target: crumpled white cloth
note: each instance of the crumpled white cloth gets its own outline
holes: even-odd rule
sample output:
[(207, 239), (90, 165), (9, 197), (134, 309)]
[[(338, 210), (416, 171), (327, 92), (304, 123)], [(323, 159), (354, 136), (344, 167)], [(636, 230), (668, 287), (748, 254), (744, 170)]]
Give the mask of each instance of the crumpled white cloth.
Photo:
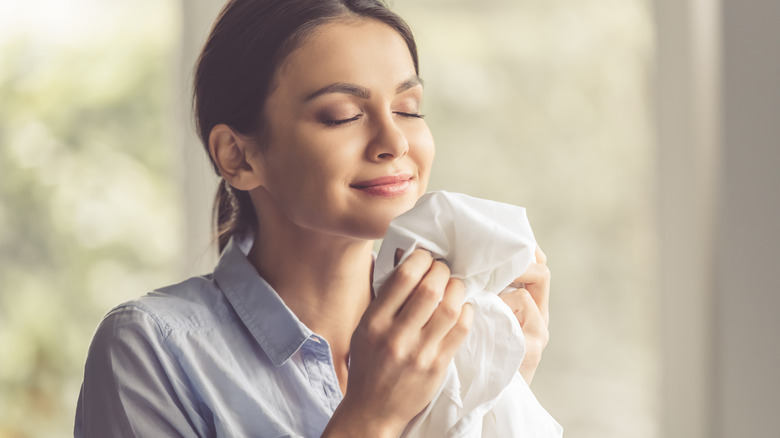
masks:
[(393, 270), (396, 249), (404, 250), (401, 263), (417, 248), (425, 248), (446, 261), (453, 276), (465, 282), (467, 302), (473, 305), (474, 319), (472, 329), (450, 364), (442, 387), (432, 401), (405, 429), (402, 437), (497, 437), (561, 437), (563, 429), (539, 403), (518, 371), (525, 351), (524, 337), (516, 317), (498, 295), (535, 260), (536, 243), (524, 208), (454, 193), (440, 191), (425, 194), (411, 210), (392, 221), (381, 245), (374, 268), (374, 290), (378, 291)]

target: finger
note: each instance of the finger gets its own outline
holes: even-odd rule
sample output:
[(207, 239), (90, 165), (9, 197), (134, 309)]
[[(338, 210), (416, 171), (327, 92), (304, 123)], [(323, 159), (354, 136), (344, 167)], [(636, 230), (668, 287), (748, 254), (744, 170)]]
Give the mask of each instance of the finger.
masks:
[(525, 289), (529, 291), (546, 321), (549, 321), (549, 303), (550, 281), (550, 269), (545, 265), (536, 263), (532, 263), (524, 273), (512, 283), (522, 282)]
[(547, 257), (546, 255), (538, 245), (535, 252), (536, 262), (537, 263), (545, 265), (547, 264)]
[(520, 324), (523, 334), (525, 346), (525, 351), (519, 371), (529, 385), (532, 380), (543, 352), (549, 341), (549, 332), (540, 312), (529, 292), (523, 291), (520, 297), (523, 302), (522, 309), (516, 315)]
[(523, 329), (524, 333), (533, 332), (537, 332), (542, 328), (546, 326), (544, 323), (541, 312), (531, 294), (528, 290), (523, 289), (519, 289), (516, 294), (516, 298), (519, 303), (518, 309), (515, 313), (521, 326)]
[(548, 277), (549, 269), (546, 265), (537, 263), (531, 263), (522, 274), (513, 281), (512, 284), (524, 283), (527, 284), (541, 283)]
[(449, 363), (456, 351), (464, 341), (473, 323), (473, 309), (470, 303), (465, 303), (461, 309), (460, 316), (457, 321), (448, 332), (442, 340), (440, 347), (439, 359), (445, 363)]
[(517, 314), (520, 310), (521, 311), (524, 304), (522, 297), (523, 293), (528, 292), (524, 289), (517, 289), (510, 292), (505, 292), (498, 295), (507, 305), (509, 307), (513, 314)]
[(424, 342), (440, 342), (446, 335), (459, 319), (465, 298), (465, 287), (459, 279), (450, 278), (444, 293), (443, 298), (423, 328), (422, 338)]
[[(541, 313), (535, 304), (529, 292), (525, 292), (520, 295), (523, 302), (522, 309), (516, 314), (526, 340), (527, 348), (530, 348), (530, 342), (534, 341), (538, 343), (537, 345), (542, 349), (547, 345), (549, 338), (548, 326)], [(541, 354), (541, 351), (537, 351), (536, 354)]]
[[(535, 251), (535, 259), (537, 264), (546, 265), (547, 263), (547, 258), (545, 254), (538, 245)], [(514, 280), (510, 285), (510, 286), (518, 289), (525, 288), (525, 284), (522, 280), (522, 276), (519, 278)]]
[(428, 322), (431, 316), (437, 308), (442, 300), (445, 290), (450, 278), (450, 271), (446, 264), (436, 259), (431, 265), (429, 270), (420, 281), (409, 296), (407, 300), (403, 305), (397, 318), (398, 323), (406, 330), (417, 332)]
[(514, 291), (498, 295), (509, 307), (515, 315), (523, 330), (524, 334), (531, 335), (537, 337), (542, 336), (547, 330), (547, 324), (529, 291), (523, 289), (519, 289)]
[(369, 311), (378, 316), (383, 316), (389, 318), (394, 318), (405, 302), (411, 293), (430, 268), (433, 261), (431, 253), (422, 249), (417, 249), (399, 266), (394, 271), (385, 283), (381, 286), (376, 298), (372, 303)]

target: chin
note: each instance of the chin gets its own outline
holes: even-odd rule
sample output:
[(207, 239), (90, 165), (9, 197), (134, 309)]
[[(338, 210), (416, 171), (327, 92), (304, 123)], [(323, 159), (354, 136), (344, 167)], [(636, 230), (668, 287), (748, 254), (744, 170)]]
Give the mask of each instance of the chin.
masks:
[(383, 238), (387, 231), (392, 220), (399, 215), (408, 210), (408, 208), (398, 212), (386, 212), (374, 211), (373, 214), (365, 214), (346, 225), (347, 234), (355, 238), (367, 240), (374, 240)]
[(416, 203), (420, 196), (406, 196), (405, 199), (397, 199), (392, 202), (384, 202), (376, 204), (357, 217), (352, 217), (351, 223), (346, 224), (350, 235), (357, 238), (369, 240), (374, 240), (383, 238), (387, 231), (392, 220), (411, 209)]
[(382, 221), (368, 221), (364, 222), (353, 230), (356, 231), (355, 236), (356, 237), (367, 240), (373, 240), (382, 239), (388, 230), (392, 218)]

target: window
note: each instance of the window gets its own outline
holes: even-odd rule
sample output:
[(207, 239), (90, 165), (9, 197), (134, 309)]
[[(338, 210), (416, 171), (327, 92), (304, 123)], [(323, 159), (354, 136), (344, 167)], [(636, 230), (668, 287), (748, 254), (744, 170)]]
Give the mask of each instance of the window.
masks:
[(59, 436), (72, 427), (88, 342), (101, 316), (116, 304), (177, 279), (182, 238), (179, 231), (183, 217), (177, 182), (174, 104), (180, 12), (175, 0), (133, 0), (106, 2), (94, 0), (33, 0), (0, 3), (0, 200), (0, 419), (0, 436)]

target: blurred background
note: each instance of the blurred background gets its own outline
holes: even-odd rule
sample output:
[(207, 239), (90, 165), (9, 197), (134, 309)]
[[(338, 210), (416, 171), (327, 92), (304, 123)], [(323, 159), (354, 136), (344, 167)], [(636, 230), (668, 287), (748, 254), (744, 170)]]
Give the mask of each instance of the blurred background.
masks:
[[(778, 226), (780, 143), (780, 60), (772, 41), (780, 41), (780, 7), (768, 1), (734, 4), (703, 0), (481, 0), (394, 0), (394, 7), (415, 30), (426, 88), (424, 110), (438, 147), (430, 189), (450, 190), (525, 206), (553, 273), (551, 340), (532, 386), (538, 398), (572, 438), (766, 436), (780, 427), (771, 407), (780, 405), (778, 326), (778, 286), (771, 273), (780, 267)], [(210, 233), (210, 210), (215, 181), (190, 118), (191, 69), (221, 0), (29, 0), (22, 2), (0, 0), (0, 438), (70, 436), (87, 348), (100, 318), (114, 305), (189, 276), (210, 272), (217, 255)]]

